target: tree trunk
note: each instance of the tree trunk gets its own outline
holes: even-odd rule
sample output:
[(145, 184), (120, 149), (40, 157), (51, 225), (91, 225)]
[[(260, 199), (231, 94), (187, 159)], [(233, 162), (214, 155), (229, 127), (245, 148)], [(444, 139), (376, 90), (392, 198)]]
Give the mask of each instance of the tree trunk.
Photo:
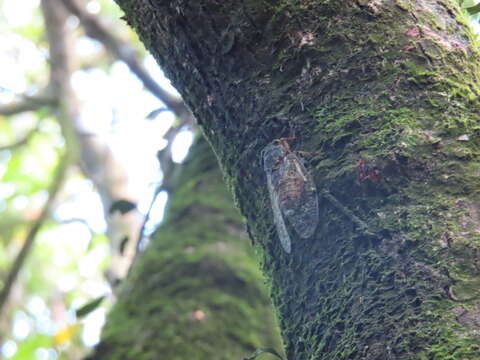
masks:
[[(277, 309), (288, 359), (480, 359), (479, 175), (479, 53), (467, 21), (453, 0), (263, 0), (220, 1), (216, 0), (117, 0), (134, 28), (188, 102), (219, 159), (227, 181), (248, 224), (249, 230), (263, 259), (263, 268), (270, 280), (272, 296)], [(297, 205), (293, 214), (285, 210), (285, 201), (302, 199), (297, 182), (273, 186), (273, 203), (268, 192), (267, 177), (261, 162), (263, 148), (276, 139), (293, 135), (292, 149), (312, 152), (306, 162), (318, 190), (319, 219), (305, 220), (309, 212)], [(292, 242), (291, 254), (282, 249), (270, 206), (279, 206)], [(300, 158), (276, 145), (276, 149), (293, 162), (296, 176), (303, 173)], [(294, 228), (299, 223), (313, 228), (317, 220), (319, 224), (310, 239), (303, 239)], [(277, 156), (275, 163), (266, 165), (270, 177), (281, 172), (287, 160)]]
[(121, 286), (117, 302), (108, 317), (101, 341), (90, 359), (175, 360), (193, 359), (198, 360), (225, 359), (239, 359), (249, 355), (257, 348), (268, 346), (280, 350), (280, 339), (268, 296), (265, 289), (240, 218), (223, 183), (215, 157), (204, 140), (193, 147), (194, 156), (185, 164), (170, 206), (168, 217), (153, 237), (150, 243), (134, 264), (129, 276)]

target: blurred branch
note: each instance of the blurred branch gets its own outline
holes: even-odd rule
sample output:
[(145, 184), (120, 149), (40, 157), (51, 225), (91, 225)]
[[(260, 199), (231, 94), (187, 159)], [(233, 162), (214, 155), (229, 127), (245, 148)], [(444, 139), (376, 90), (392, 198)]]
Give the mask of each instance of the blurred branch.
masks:
[(18, 114), (23, 112), (34, 111), (39, 109), (45, 106), (52, 106), (56, 104), (56, 100), (53, 98), (45, 96), (29, 96), (23, 95), (21, 100), (16, 101), (6, 104), (0, 104), (0, 115), (7, 116)]
[(71, 86), (72, 63), (69, 54), (73, 53), (72, 49), (71, 38), (66, 27), (66, 20), (68, 13), (59, 0), (41, 0), (41, 6), (45, 23), (46, 33), (49, 46), (50, 78), (49, 88), (52, 92), (54, 97), (58, 100), (58, 105), (56, 109), (56, 117), (61, 127), (62, 132), (68, 152), (73, 158), (78, 156), (78, 142), (76, 136), (76, 126), (80, 114), (76, 95)]
[(38, 219), (34, 222), (28, 233), (24, 243), (13, 263), (12, 267), (5, 280), (4, 285), (0, 293), (0, 314), (2, 314), (2, 310), (8, 299), (12, 287), (15, 282), (22, 267), (31, 249), (35, 239), (41, 227), (47, 218), (58, 193), (62, 186), (69, 164), (69, 157), (66, 152), (60, 161), (57, 167), (54, 178), (49, 190), (49, 195), (47, 200)]
[(75, 218), (71, 218), (62, 220), (57, 220), (58, 223), (64, 225), (79, 223), (83, 225), (87, 228), (92, 238), (95, 234), (95, 232), (91, 227), (87, 220), (86, 220), (82, 218), (73, 217)]
[(7, 145), (0, 146), (0, 151), (7, 150), (11, 150), (13, 149), (24, 145), (27, 144), (30, 139), (35, 133), (37, 131), (37, 127), (34, 127), (34, 128), (28, 131), (26, 135), (12, 143)]
[[(124, 245), (123, 238), (135, 239), (144, 217), (136, 213), (122, 216), (121, 220), (113, 219), (107, 211), (115, 200), (126, 199), (136, 202), (136, 198), (130, 194), (128, 173), (115, 156), (108, 144), (100, 138), (91, 134), (87, 134), (82, 131), (81, 110), (78, 104), (76, 95), (71, 86), (70, 80), (72, 72), (73, 55), (72, 45), (66, 25), (66, 20), (71, 11), (73, 5), (61, 0), (42, 0), (42, 5), (50, 49), (51, 75), (51, 85), (59, 99), (58, 116), (66, 142), (67, 148), (75, 156), (79, 155), (80, 166), (86, 177), (94, 182), (103, 203), (105, 219), (108, 225), (107, 234), (112, 252), (109, 267), (116, 278), (123, 278), (129, 265), (134, 252), (134, 241), (130, 241), (131, 246)], [(73, 13), (83, 20), (82, 13)], [(82, 11), (81, 7), (77, 5), (76, 8)], [(124, 247), (129, 251), (123, 252)], [(91, 16), (87, 12), (85, 16)]]
[(136, 60), (134, 48), (128, 44), (122, 42), (114, 37), (102, 23), (98, 19), (87, 12), (81, 4), (76, 0), (62, 0), (67, 9), (73, 14), (78, 17), (85, 29), (87, 35), (99, 41), (114, 55), (127, 64), (131, 71), (141, 80), (145, 87), (170, 109), (180, 118), (186, 120), (193, 125), (194, 117), (181, 98), (171, 94), (165, 90), (151, 77), (143, 66)]

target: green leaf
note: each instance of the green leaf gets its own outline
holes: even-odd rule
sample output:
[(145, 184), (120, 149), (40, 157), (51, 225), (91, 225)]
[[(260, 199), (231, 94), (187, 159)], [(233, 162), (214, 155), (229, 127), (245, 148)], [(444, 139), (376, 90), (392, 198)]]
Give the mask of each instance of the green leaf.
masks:
[(121, 213), (123, 215), (130, 211), (131, 211), (136, 208), (136, 204), (128, 200), (123, 199), (115, 201), (110, 207), (109, 210), (109, 214), (112, 214), (117, 211)]
[(471, 7), (466, 9), (470, 15), (474, 15), (480, 13), (480, 3), (476, 5), (477, 6)]
[(462, 8), (471, 8), (477, 6), (480, 2), (480, 0), (464, 0), (462, 3)]
[(36, 335), (30, 335), (27, 339), (23, 341), (18, 343), (18, 350), (15, 355), (10, 360), (16, 360), (35, 359), (35, 351), (39, 348), (49, 348), (53, 347), (53, 342), (50, 336), (40, 334)]
[(259, 355), (263, 354), (268, 353), (273, 355), (281, 360), (283, 360), (283, 358), (277, 353), (275, 349), (271, 348), (259, 348), (249, 357), (247, 358), (242, 359), (245, 360), (255, 360)]
[(85, 316), (95, 310), (102, 302), (106, 297), (105, 294), (104, 296), (100, 296), (100, 297), (95, 299), (76, 310), (76, 314), (77, 318), (81, 318)]

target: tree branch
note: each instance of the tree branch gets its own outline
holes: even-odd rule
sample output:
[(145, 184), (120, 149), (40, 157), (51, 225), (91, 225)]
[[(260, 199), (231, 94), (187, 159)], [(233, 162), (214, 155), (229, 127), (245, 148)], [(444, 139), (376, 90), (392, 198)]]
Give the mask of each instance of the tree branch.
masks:
[(76, 128), (79, 117), (79, 106), (76, 95), (71, 86), (70, 81), (72, 70), (72, 64), (70, 55), (72, 46), (70, 37), (66, 27), (66, 18), (68, 13), (60, 1), (56, 0), (42, 0), (41, 3), (46, 29), (46, 33), (49, 46), (50, 76), (50, 89), (58, 101), (59, 105), (56, 110), (56, 117), (61, 127), (65, 142), (70, 154), (74, 157), (78, 157), (78, 142), (76, 138)]
[(30, 130), (21, 138), (10, 144), (6, 145), (0, 146), (0, 151), (6, 150), (10, 150), (24, 145), (27, 144), (30, 139), (35, 133), (38, 129), (36, 125), (34, 128)]
[(0, 293), (0, 315), (8, 299), (12, 287), (15, 282), (22, 267), (33, 245), (35, 239), (41, 227), (47, 218), (49, 213), (58, 193), (61, 188), (65, 178), (66, 171), (69, 165), (69, 156), (66, 152), (58, 164), (54, 178), (49, 190), (49, 196), (38, 219), (34, 222), (29, 231), (23, 245), (14, 261), (10, 271), (7, 276), (3, 287)]
[(55, 99), (50, 97), (44, 96), (29, 96), (23, 95), (21, 100), (16, 101), (6, 104), (0, 104), (0, 115), (9, 116), (25, 112), (37, 110), (45, 106), (52, 106), (56, 104)]
[(87, 35), (99, 41), (114, 55), (127, 64), (130, 69), (142, 82), (146, 88), (176, 114), (180, 119), (187, 119), (190, 124), (194, 124), (194, 118), (191, 112), (180, 97), (171, 94), (158, 85), (156, 81), (152, 78), (141, 64), (136, 60), (134, 48), (127, 44), (122, 42), (114, 37), (99, 20), (90, 14), (79, 4), (77, 0), (62, 0), (66, 8), (73, 14), (78, 17), (85, 29)]

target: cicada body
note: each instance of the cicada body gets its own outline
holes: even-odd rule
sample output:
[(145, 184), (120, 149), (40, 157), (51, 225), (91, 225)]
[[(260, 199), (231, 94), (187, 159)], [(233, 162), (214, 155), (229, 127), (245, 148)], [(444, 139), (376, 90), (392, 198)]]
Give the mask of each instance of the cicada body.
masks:
[(285, 217), (301, 238), (308, 238), (312, 236), (318, 224), (318, 218), (319, 214), (318, 205), (318, 199), (316, 187), (312, 177), (306, 168), (302, 160), (293, 152), (290, 149), (286, 139), (276, 140), (265, 147), (262, 152), (263, 162), (263, 166), (267, 176), (267, 181), (272, 208), (274, 216), (274, 220), (282, 246), (288, 254), (291, 250), (291, 241), (284, 219)]

